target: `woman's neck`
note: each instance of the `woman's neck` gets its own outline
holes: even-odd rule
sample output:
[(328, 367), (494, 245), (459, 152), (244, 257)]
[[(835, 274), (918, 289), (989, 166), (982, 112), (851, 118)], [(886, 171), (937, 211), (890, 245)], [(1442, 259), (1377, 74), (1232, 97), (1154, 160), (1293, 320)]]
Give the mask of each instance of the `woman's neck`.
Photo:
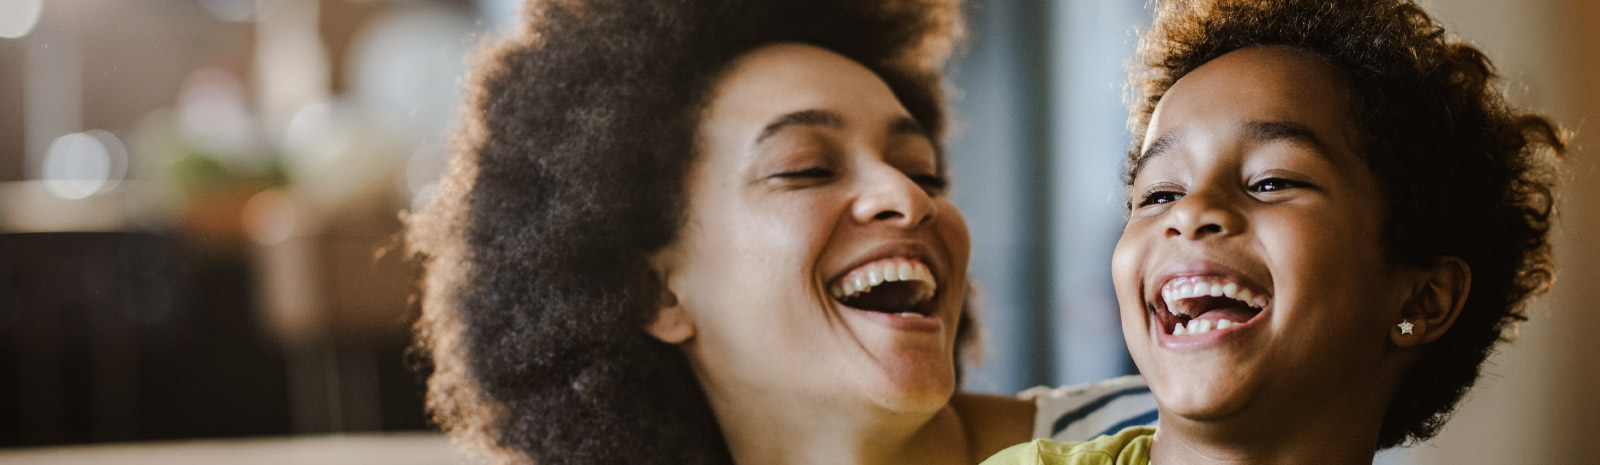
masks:
[(763, 405), (720, 405), (714, 400), (714, 409), (735, 464), (809, 464), (820, 463), (870, 465), (919, 464), (971, 464), (984, 457), (972, 457), (971, 439), (965, 422), (954, 408), (948, 405), (934, 412), (919, 414), (899, 414), (872, 408), (820, 408), (791, 400), (787, 403), (767, 403)]
[(945, 406), (935, 411), (917, 414), (897, 413), (879, 407), (818, 402), (809, 403), (794, 399), (748, 399), (741, 403), (724, 396), (713, 395), (713, 407), (735, 464), (812, 464), (817, 463), (875, 465), (917, 464), (973, 464), (1006, 447), (1031, 439), (1035, 407), (1033, 402), (1010, 397), (956, 393)]

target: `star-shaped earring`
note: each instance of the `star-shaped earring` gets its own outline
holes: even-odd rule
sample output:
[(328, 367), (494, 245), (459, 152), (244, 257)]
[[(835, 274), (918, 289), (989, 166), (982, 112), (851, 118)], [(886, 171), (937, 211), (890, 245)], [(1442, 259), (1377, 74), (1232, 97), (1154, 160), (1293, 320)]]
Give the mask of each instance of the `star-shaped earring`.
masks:
[(1408, 321), (1403, 321), (1398, 324), (1402, 334), (1412, 334), (1413, 332), (1414, 325)]

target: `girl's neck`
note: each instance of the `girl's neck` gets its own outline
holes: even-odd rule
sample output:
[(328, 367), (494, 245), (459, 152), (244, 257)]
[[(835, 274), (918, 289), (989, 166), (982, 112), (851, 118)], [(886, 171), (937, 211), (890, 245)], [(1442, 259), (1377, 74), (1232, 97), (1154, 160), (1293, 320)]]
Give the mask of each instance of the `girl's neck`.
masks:
[(1377, 426), (1382, 417), (1370, 420), (1355, 421), (1347, 416), (1343, 418), (1327, 417), (1304, 421), (1316, 417), (1307, 415), (1286, 415), (1273, 420), (1235, 421), (1195, 421), (1163, 413), (1152, 448), (1152, 463), (1164, 465), (1251, 465), (1292, 464), (1371, 465), (1378, 436)]

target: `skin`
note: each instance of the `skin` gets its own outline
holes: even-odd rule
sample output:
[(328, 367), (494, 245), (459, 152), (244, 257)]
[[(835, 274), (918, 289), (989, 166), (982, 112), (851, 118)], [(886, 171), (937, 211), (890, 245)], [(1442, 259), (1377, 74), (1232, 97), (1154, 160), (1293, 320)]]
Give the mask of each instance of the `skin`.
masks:
[[(1162, 464), (1239, 463), (1371, 463), (1382, 419), (1404, 372), (1416, 359), (1416, 347), (1439, 337), (1458, 313), (1471, 279), (1465, 263), (1446, 257), (1427, 269), (1390, 263), (1382, 253), (1383, 202), (1376, 180), (1360, 156), (1343, 75), (1323, 58), (1287, 47), (1254, 47), (1223, 55), (1180, 79), (1156, 107), (1130, 190), (1131, 216), (1114, 253), (1113, 274), (1128, 347), (1157, 398), (1162, 422), (1151, 459)], [(1155, 317), (1165, 279), (1198, 275), (1229, 277), (1268, 292), (1270, 304), (1245, 325), (1190, 338), (1171, 336)], [(1403, 334), (1396, 325), (1404, 319), (1419, 326), (1412, 334)]]
[[(964, 297), (970, 241), (964, 220), (946, 195), (935, 146), (876, 74), (843, 56), (809, 45), (777, 44), (756, 49), (734, 61), (720, 78), (699, 128), (697, 158), (689, 176), (687, 220), (678, 240), (652, 258), (669, 291), (649, 332), (686, 350), (737, 463), (972, 463), (1005, 446), (1028, 439), (1032, 404), (1009, 399), (957, 395), (953, 355), (958, 319)], [(828, 287), (857, 266), (885, 256), (920, 260), (932, 270), (939, 287), (929, 307), (933, 313), (909, 325), (895, 316), (850, 308), (829, 296)]]

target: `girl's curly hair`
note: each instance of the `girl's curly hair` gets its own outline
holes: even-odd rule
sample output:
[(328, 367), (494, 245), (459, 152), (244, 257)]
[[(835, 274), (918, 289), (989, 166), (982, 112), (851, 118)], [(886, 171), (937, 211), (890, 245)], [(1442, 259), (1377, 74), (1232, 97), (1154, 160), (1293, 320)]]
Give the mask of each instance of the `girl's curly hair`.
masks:
[[(409, 250), (425, 265), (415, 353), (428, 371), (428, 405), (434, 420), (462, 440), (488, 450), (504, 463), (729, 463), (726, 444), (682, 350), (650, 337), (643, 329), (653, 317), (661, 287), (646, 258), (673, 240), (685, 218), (685, 184), (700, 118), (718, 74), (738, 55), (769, 43), (798, 42), (820, 46), (853, 59), (881, 76), (909, 111), (937, 142), (946, 124), (939, 68), (959, 34), (959, 10), (947, 0), (530, 0), (522, 32), (481, 51), (468, 83), (466, 110), (457, 132), (455, 153), (434, 201), (407, 218)], [(971, 321), (964, 314), (962, 331), (970, 333)]]
[(1176, 81), (1207, 62), (1237, 49), (1259, 46), (1291, 46), (1321, 56), (1343, 71), (1354, 99), (1350, 117), (1362, 134), (1361, 153), (1381, 188), (1385, 206), (1384, 246), (1392, 261), (1430, 268), (1440, 257), (1456, 256), (1471, 266), (1471, 293), (1452, 328), (1431, 345), (1403, 379), (1380, 430), (1378, 449), (1433, 437), (1477, 378), (1480, 366), (1498, 341), (1507, 340), (1526, 317), (1525, 302), (1547, 290), (1555, 277), (1548, 234), (1554, 206), (1554, 159), (1565, 151), (1564, 133), (1544, 116), (1510, 107), (1498, 86), (1498, 78), (1487, 56), (1469, 44), (1453, 41), (1423, 9), (1408, 0), (1174, 0), (1161, 5), (1154, 25), (1141, 41), (1132, 78), (1135, 97), (1130, 125), (1136, 140), (1128, 156), (1132, 167), (1156, 105)]

